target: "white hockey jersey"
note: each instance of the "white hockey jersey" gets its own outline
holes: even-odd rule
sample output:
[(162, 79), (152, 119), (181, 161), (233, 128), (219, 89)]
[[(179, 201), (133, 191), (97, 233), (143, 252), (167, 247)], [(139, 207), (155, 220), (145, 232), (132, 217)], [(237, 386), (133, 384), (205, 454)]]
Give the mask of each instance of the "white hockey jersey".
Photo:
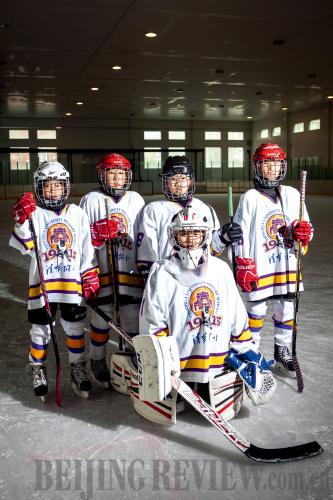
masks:
[(213, 256), (209, 256), (208, 261), (192, 271), (182, 267), (176, 255), (173, 255), (167, 259), (153, 264), (145, 289), (140, 312), (139, 334), (151, 334), (159, 336), (175, 335), (178, 344), (180, 355), (181, 376), (185, 381), (205, 383), (221, 372), (227, 354), (230, 347), (242, 352), (248, 350), (252, 345), (246, 310), (235, 284), (233, 276), (229, 267), (225, 262)]
[[(287, 238), (280, 233), (278, 229), (284, 226), (290, 227), (291, 222), (299, 218), (300, 202), (300, 195), (297, 190), (289, 186), (280, 186), (280, 195), (282, 202), (282, 206), (279, 198), (275, 201), (270, 197), (255, 189), (251, 189), (241, 196), (238, 207), (233, 220), (241, 225), (243, 233), (243, 243), (235, 246), (237, 256), (255, 259), (259, 281), (259, 286), (255, 291), (243, 294), (250, 301), (255, 301), (277, 295), (281, 295), (291, 292), (295, 292), (296, 272), (296, 251), (297, 245), (290, 234)], [(310, 221), (305, 207), (304, 212), (304, 220)], [(303, 290), (303, 284), (300, 282), (300, 290)]]
[[(161, 260), (171, 255), (172, 247), (169, 240), (167, 229), (174, 215), (184, 208), (180, 203), (171, 201), (166, 199), (149, 203), (144, 209), (140, 221), (137, 242), (137, 262), (138, 266), (143, 265), (150, 265), (157, 260)], [(207, 217), (212, 230), (217, 230), (220, 226), (217, 216), (213, 208), (196, 198), (193, 198), (189, 204), (194, 209), (198, 210), (201, 215)]]
[[(127, 233), (127, 237), (122, 241), (116, 252), (116, 262), (117, 274), (116, 281), (118, 288), (120, 294), (135, 297), (141, 297), (143, 292), (144, 285), (136, 266), (136, 242), (140, 215), (145, 203), (141, 195), (133, 191), (128, 191), (116, 202), (112, 197), (108, 196), (101, 191), (93, 191), (84, 196), (79, 204), (87, 214), (90, 223), (107, 218), (109, 212), (111, 217), (116, 219), (121, 226), (123, 231)], [(101, 287), (99, 297), (104, 297), (112, 294), (112, 274), (108, 260), (108, 252), (105, 244), (96, 249), (96, 253), (100, 272), (100, 285)]]
[[(97, 268), (97, 262), (92, 244), (88, 219), (84, 211), (75, 204), (65, 206), (59, 213), (43, 208), (37, 207), (32, 215), (32, 219), (36, 234), (38, 248), (41, 258), (42, 269), (49, 302), (56, 302), (76, 304), (81, 304), (83, 300), (83, 295), (81, 279), (86, 272)], [(30, 266), (29, 279), (29, 294), (28, 309), (36, 309), (44, 306), (44, 300), (40, 284), (40, 280), (34, 248), (33, 238), (30, 231), (28, 219), (21, 225), (16, 223), (8, 245), (17, 249), (23, 254), (29, 254), (32, 258)]]

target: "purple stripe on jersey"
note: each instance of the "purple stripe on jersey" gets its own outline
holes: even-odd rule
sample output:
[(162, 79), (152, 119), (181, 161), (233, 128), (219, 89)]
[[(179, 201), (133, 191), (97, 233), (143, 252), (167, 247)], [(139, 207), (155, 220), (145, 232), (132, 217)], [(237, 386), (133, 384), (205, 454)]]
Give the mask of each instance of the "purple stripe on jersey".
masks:
[(162, 332), (164, 332), (169, 328), (166, 326), (163, 328), (161, 328), (157, 330), (157, 331), (152, 334), (155, 335), (155, 336)]
[(41, 344), (43, 345), (35, 344), (37, 343), (31, 341), (31, 347), (32, 347), (37, 350), (46, 350), (48, 348), (48, 344)]
[[(47, 279), (46, 278), (45, 283), (60, 282), (77, 283), (75, 284), (81, 285), (81, 282), (74, 279), (65, 279), (61, 278), (57, 279), (56, 278), (54, 279)], [(30, 288), (38, 288), (40, 285), (40, 283), (31, 285), (30, 284)]]
[(227, 354), (229, 352), (227, 351), (228, 352), (216, 353), (210, 353), (210, 354), (206, 356), (202, 355), (195, 355), (187, 357), (181, 358), (180, 357), (180, 361), (183, 361), (193, 359), (209, 359), (210, 357), (223, 356)]
[[(297, 281), (293, 281), (289, 280), (281, 283), (276, 283), (264, 286), (259, 287), (255, 290), (258, 291), (263, 290), (269, 288), (283, 287), (284, 286), (290, 284), (295, 284), (296, 282)], [(303, 283), (303, 281), (301, 278), (300, 283)]]
[(183, 372), (208, 372), (210, 369), (215, 368), (219, 368), (225, 365), (225, 363), (220, 363), (222, 364), (214, 365), (210, 365), (209, 368), (206, 369), (202, 368), (186, 368), (180, 370)]
[(28, 249), (28, 247), (26, 243), (24, 242), (31, 242), (32, 240), (32, 238), (25, 239), (21, 239), (15, 232), (12, 232), (12, 236), (25, 248)]
[(243, 333), (249, 331), (249, 327), (248, 327), (243, 330), (242, 331), (239, 335), (232, 335), (232, 338), (238, 339)]
[[(69, 294), (78, 295), (79, 297), (83, 297), (83, 294), (78, 293), (75, 291), (56, 290), (48, 290), (47, 293), (47, 295), (52, 294), (64, 294), (71, 295)], [(43, 293), (42, 293), (35, 297), (29, 297), (30, 302), (31, 301), (33, 300), (37, 300), (42, 297), (43, 297)]]
[(89, 268), (85, 270), (80, 273), (81, 277), (85, 274), (91, 271), (93, 271), (99, 268), (97, 267), (99, 266), (95, 266), (90, 268)]
[(235, 343), (239, 343), (248, 342), (252, 340), (251, 337), (249, 339), (245, 339), (241, 340), (235, 339), (232, 338), (232, 342)]

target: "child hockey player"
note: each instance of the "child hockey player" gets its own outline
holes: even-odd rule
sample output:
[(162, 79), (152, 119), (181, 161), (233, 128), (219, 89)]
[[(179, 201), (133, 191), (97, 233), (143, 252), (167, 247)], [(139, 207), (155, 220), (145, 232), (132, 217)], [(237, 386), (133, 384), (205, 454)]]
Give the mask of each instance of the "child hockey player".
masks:
[[(113, 293), (119, 293), (120, 313), (120, 319), (122, 328), (134, 337), (138, 332), (139, 311), (143, 290), (143, 282), (136, 267), (136, 247), (135, 243), (137, 238), (139, 217), (144, 204), (143, 198), (137, 193), (129, 190), (132, 178), (131, 165), (127, 159), (119, 154), (111, 153), (103, 157), (96, 167), (100, 186), (98, 190), (89, 193), (82, 198), (80, 205), (88, 215), (91, 229), (92, 242), (95, 247), (100, 271), (101, 290), (96, 305), (100, 306), (106, 313), (114, 317), (115, 312), (113, 306)], [(110, 374), (106, 361), (106, 345), (109, 333), (109, 325), (93, 310), (90, 328), (90, 347), (91, 369), (95, 379), (100, 385), (108, 387), (110, 380)], [(116, 276), (112, 276), (112, 272), (107, 245), (111, 244), (112, 239), (116, 245), (115, 260)]]
[(31, 342), (29, 358), (32, 369), (34, 394), (43, 397), (48, 391), (46, 367), (45, 365), (50, 337), (50, 320), (46, 310), (34, 247), (34, 237), (30, 230), (29, 221), (30, 217), (35, 229), (37, 246), (41, 263), (47, 297), (54, 320), (59, 304), (61, 313), (61, 324), (66, 334), (70, 366), (72, 388), (79, 396), (88, 397), (91, 386), (84, 360), (84, 322), (86, 309), (82, 298), (91, 299), (97, 296), (99, 288), (98, 271), (93, 247), (91, 243), (89, 224), (86, 214), (76, 204), (66, 204), (70, 188), (68, 171), (59, 162), (45, 162), (39, 165), (34, 175), (34, 190), (37, 201), (37, 206), (32, 192), (26, 192), (13, 206), (13, 216), (16, 222), (9, 244), (20, 251), (31, 256), (29, 283), (28, 320), (32, 325), (30, 332)]
[[(296, 273), (296, 242), (300, 242), (303, 255), (306, 251), (312, 236), (312, 229), (306, 208), (304, 214), (304, 220), (298, 221), (300, 206), (300, 193), (292, 187), (280, 185), (287, 172), (286, 153), (276, 144), (262, 144), (253, 154), (254, 178), (254, 188), (242, 195), (234, 219), (242, 227), (243, 241), (236, 245), (236, 259), (237, 281), (244, 293), (251, 331), (256, 348), (259, 349), (260, 337), (267, 309), (267, 300), (272, 299), (275, 339), (274, 356), (278, 369), (291, 376), (295, 376), (291, 353)], [(301, 282), (300, 290), (304, 289)]]
[[(207, 217), (190, 206), (174, 215), (168, 233), (173, 250), (171, 256), (153, 264), (145, 289), (140, 314), (140, 334), (135, 340), (140, 341), (140, 335), (152, 335), (159, 337), (175, 336), (179, 349), (181, 377), (185, 382), (197, 383), (197, 392), (209, 402), (211, 391), (210, 384), (220, 376), (225, 367), (229, 365), (236, 369), (249, 388), (258, 392), (262, 370), (268, 372), (269, 368), (261, 354), (253, 351), (252, 337), (248, 327), (248, 320), (245, 307), (239, 294), (230, 268), (226, 263), (210, 254), (209, 247), (211, 236), (211, 227)], [(270, 389), (272, 393), (275, 388), (274, 381), (270, 373), (273, 385)], [(212, 406), (216, 407), (216, 402), (211, 401)], [(221, 388), (217, 392), (220, 399)]]
[[(139, 228), (137, 243), (137, 264), (141, 274), (146, 280), (153, 262), (165, 258), (170, 255), (172, 247), (168, 238), (167, 229), (173, 216), (181, 209), (190, 205), (208, 219), (210, 229), (215, 231), (213, 237), (213, 250), (218, 254), (221, 248), (233, 242), (238, 242), (241, 238), (241, 230), (238, 224), (226, 224), (220, 229), (218, 218), (213, 208), (193, 196), (195, 189), (195, 182), (193, 169), (186, 156), (169, 156), (165, 162), (162, 172), (162, 189), (166, 199), (149, 203), (143, 210)], [(214, 245), (216, 237), (219, 244)]]

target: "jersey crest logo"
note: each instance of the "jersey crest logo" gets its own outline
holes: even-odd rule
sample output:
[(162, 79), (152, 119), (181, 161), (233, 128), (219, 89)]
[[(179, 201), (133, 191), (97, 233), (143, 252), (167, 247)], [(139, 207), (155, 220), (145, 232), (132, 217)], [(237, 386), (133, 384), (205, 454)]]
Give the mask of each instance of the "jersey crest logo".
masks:
[(195, 289), (191, 294), (189, 300), (189, 304), (192, 312), (197, 316), (201, 316), (205, 313), (210, 315), (214, 314), (215, 308), (215, 297), (213, 292), (210, 288), (202, 286)]
[(55, 250), (61, 248), (69, 250), (68, 249), (72, 246), (73, 238), (72, 234), (67, 225), (60, 223), (55, 224), (48, 228), (47, 235), (47, 241), (50, 247)]
[(266, 232), (269, 238), (273, 240), (274, 240), (278, 239), (279, 231), (281, 227), (285, 226), (285, 222), (284, 218), (282, 214), (275, 214), (270, 217), (269, 218), (266, 223)]
[(123, 213), (119, 212), (115, 213), (113, 212), (110, 217), (111, 219), (116, 221), (118, 224), (118, 230), (119, 232), (129, 234), (128, 221), (126, 217)]

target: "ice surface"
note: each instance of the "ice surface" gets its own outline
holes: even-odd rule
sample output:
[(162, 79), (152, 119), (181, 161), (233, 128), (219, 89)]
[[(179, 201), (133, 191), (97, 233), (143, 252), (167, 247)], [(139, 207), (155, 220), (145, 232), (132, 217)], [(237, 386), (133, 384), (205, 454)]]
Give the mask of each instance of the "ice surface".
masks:
[[(70, 389), (68, 363), (63, 334), (57, 327), (63, 370), (62, 396), (64, 405), (59, 410), (55, 404), (55, 367), (53, 351), (50, 345), (48, 364), (50, 392), (45, 406), (32, 393), (30, 373), (26, 368), (28, 358), (29, 332), (26, 310), (29, 259), (7, 246), (11, 229), (10, 202), (1, 202), (0, 265), (1, 270), (0, 285), (1, 315), (0, 348), (1, 357), (0, 372), (1, 407), (0, 414), (0, 499), (7, 499), (130, 499), (134, 498), (185, 499), (265, 499), (325, 500), (333, 497), (332, 484), (332, 298), (332, 262), (333, 230), (332, 225), (333, 197), (308, 196), (307, 205), (315, 227), (315, 236), (308, 254), (302, 261), (305, 289), (300, 301), (298, 355), (305, 383), (304, 394), (297, 394), (295, 381), (279, 377), (277, 391), (272, 401), (262, 408), (254, 408), (247, 399), (240, 415), (230, 423), (255, 444), (264, 447), (289, 446), (317, 439), (324, 449), (324, 455), (307, 460), (284, 464), (257, 464), (244, 456), (195, 412), (190, 410), (178, 416), (177, 425), (169, 429), (154, 426), (135, 413), (127, 397), (94, 386), (90, 399), (86, 402), (73, 395)], [(209, 195), (200, 197), (215, 207), (222, 223), (226, 222), (226, 195)], [(267, 320), (262, 345), (263, 353), (269, 358), (273, 350), (272, 322)]]

